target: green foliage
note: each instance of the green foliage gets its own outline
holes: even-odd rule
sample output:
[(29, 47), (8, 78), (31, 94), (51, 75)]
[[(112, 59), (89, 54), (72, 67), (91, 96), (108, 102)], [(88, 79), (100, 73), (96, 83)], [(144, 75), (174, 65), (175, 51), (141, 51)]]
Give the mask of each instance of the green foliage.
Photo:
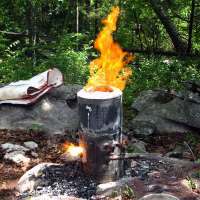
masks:
[(134, 191), (130, 186), (126, 184), (123, 188), (119, 188), (121, 189), (117, 191), (115, 190), (111, 193), (110, 198), (116, 198), (120, 196), (122, 199), (130, 199), (134, 200), (135, 199), (135, 195)]
[[(5, 0), (0, 0), (0, 25), (1, 29), (0, 36), (0, 83), (6, 83), (29, 78), (36, 74), (52, 67), (57, 67), (63, 72), (66, 83), (72, 83), (85, 84), (88, 76), (88, 65), (96, 53), (91, 50), (91, 40), (95, 38), (102, 26), (101, 21), (110, 11), (112, 6), (119, 5), (121, 10), (117, 32), (113, 35), (123, 48), (145, 50), (173, 51), (174, 47), (166, 30), (151, 5), (149, 1), (133, 0), (122, 1), (116, 0), (108, 0), (100, 1), (94, 0), (84, 1), (50, 0), (46, 1), (38, 0), (29, 1), (23, 0), (17, 0), (9, 3)], [(130, 105), (134, 98), (143, 90), (159, 88), (181, 89), (183, 80), (194, 79), (200, 79), (200, 73), (198, 67), (198, 61), (172, 58), (137, 55), (136, 61), (132, 66), (134, 73), (124, 93), (125, 104)], [(188, 37), (189, 18), (191, 10), (191, 2), (184, 0), (178, 0), (174, 1), (159, 1), (162, 7), (166, 7), (165, 11), (174, 27), (178, 30), (177, 34), (187, 43)], [(200, 8), (196, 3), (195, 12), (195, 16), (193, 26), (192, 49), (192, 53), (198, 53), (200, 50), (200, 36), (199, 32), (200, 28), (200, 15), (196, 14), (200, 12)], [(23, 33), (27, 36), (19, 36), (6, 34), (5, 32), (10, 32)]]
[(118, 195), (119, 192), (114, 190), (114, 192), (113, 190), (110, 197), (112, 198), (116, 198), (119, 194)]
[(185, 141), (188, 141), (186, 142), (192, 146), (196, 146), (199, 142), (199, 137), (196, 135), (192, 133), (188, 132), (185, 137)]
[(29, 133), (34, 132), (41, 132), (43, 130), (43, 126), (44, 125), (35, 123), (33, 124), (32, 124), (30, 128), (27, 130)]
[(125, 103), (129, 105), (132, 102), (133, 98), (137, 96), (140, 91), (157, 88), (174, 89), (178, 90), (182, 89), (183, 81), (190, 80), (200, 80), (200, 72), (198, 68), (198, 61), (188, 60), (179, 60), (176, 58), (156, 57), (152, 56), (148, 58), (142, 57), (142, 55), (136, 55), (136, 61), (133, 66), (133, 73), (132, 77), (128, 86), (125, 90)]
[(125, 150), (129, 153), (146, 153), (146, 151), (138, 146), (134, 145), (135, 144), (131, 145), (132, 144), (128, 145), (127, 150)]
[(39, 72), (44, 70), (50, 67), (56, 67), (61, 70), (61, 71), (64, 75), (64, 79), (66, 83), (72, 83), (83, 84), (87, 81), (88, 71), (88, 57), (90, 49), (91, 48), (87, 45), (83, 45), (83, 47), (79, 47), (78, 48), (77, 43), (78, 45), (80, 40), (84, 40), (84, 36), (82, 35), (71, 34), (67, 35), (66, 33), (60, 40), (58, 44), (54, 48), (55, 53), (52, 53), (48, 54), (48, 58), (49, 59), (44, 62), (43, 61), (35, 71)]
[(188, 182), (188, 187), (189, 185), (190, 189), (195, 190), (193, 189), (197, 189), (197, 185), (193, 179), (189, 176), (186, 177), (188, 178), (186, 178)]
[[(193, 176), (199, 179), (200, 177), (200, 170), (196, 171), (194, 174), (193, 172)], [(196, 163), (200, 164), (200, 159), (199, 157), (196, 161)]]
[(6, 44), (7, 40), (1, 35), (0, 36), (0, 56), (3, 56), (4, 54), (5, 49), (6, 51), (7, 45)]
[[(6, 55), (0, 62), (0, 83), (6, 83), (23, 79), (28, 79), (34, 75), (53, 67), (56, 67), (60, 69), (64, 75), (64, 79), (66, 83), (72, 83), (83, 84), (86, 82), (88, 74), (88, 56), (90, 49), (89, 45), (84, 45), (80, 50), (76, 50), (77, 48), (78, 40), (83, 39), (82, 35), (78, 36), (74, 34), (66, 35), (62, 36), (57, 44), (53, 44), (45, 45), (41, 47), (37, 47), (38, 52), (37, 61), (37, 65), (33, 68), (33, 62), (32, 58), (25, 57), (25, 52), (28, 51), (32, 52), (34, 50), (30, 48), (24, 48), (23, 50), (19, 50), (13, 51), (9, 49), (6, 54)], [(39, 53), (42, 52), (42, 54)]]
[(9, 55), (8, 53), (7, 57), (2, 58), (1, 62), (0, 63), (0, 83), (8, 83), (14, 81), (16, 81), (22, 79), (26, 79), (31, 77), (33, 73), (32, 62), (30, 59), (21, 57), (22, 53), (20, 51), (16, 51), (14, 55)]
[(124, 189), (122, 191), (122, 198), (129, 199), (134, 199), (135, 198), (135, 194), (133, 189), (128, 185), (126, 185)]

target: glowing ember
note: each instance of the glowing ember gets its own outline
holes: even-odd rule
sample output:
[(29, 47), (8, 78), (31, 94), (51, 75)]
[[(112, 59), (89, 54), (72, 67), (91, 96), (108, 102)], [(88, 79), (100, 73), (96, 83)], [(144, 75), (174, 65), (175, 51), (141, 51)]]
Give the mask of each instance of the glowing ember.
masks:
[(133, 56), (128, 53), (123, 51), (119, 45), (113, 39), (112, 34), (116, 29), (116, 25), (118, 17), (120, 13), (119, 7), (114, 7), (109, 15), (102, 22), (105, 26), (102, 31), (98, 35), (96, 41), (95, 39), (94, 47), (101, 53), (100, 57), (94, 60), (90, 64), (90, 77), (87, 84), (85, 88), (87, 90), (92, 87), (96, 91), (110, 91), (109, 87), (116, 87), (122, 90), (125, 88), (126, 82), (128, 78), (132, 73), (131, 69), (126, 66), (129, 62), (133, 60)]
[(84, 148), (80, 146), (76, 145), (72, 143), (65, 143), (64, 146), (65, 153), (70, 154), (70, 156), (75, 157), (80, 157), (84, 152)]

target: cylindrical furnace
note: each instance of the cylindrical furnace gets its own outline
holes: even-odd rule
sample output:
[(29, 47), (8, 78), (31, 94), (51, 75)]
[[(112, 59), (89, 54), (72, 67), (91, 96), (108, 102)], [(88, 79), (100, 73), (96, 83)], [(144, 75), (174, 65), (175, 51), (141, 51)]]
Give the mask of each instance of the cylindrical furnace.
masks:
[(115, 154), (119, 155), (121, 151), (120, 146), (122, 138), (122, 91), (116, 88), (112, 88), (112, 90), (107, 92), (97, 91), (87, 91), (83, 89), (77, 93), (78, 99), (80, 122), (80, 142), (84, 147), (86, 151), (83, 157), (84, 167), (86, 172), (95, 177), (99, 182), (103, 182), (112, 181), (118, 179), (121, 175), (123, 166), (122, 161), (110, 161), (109, 158), (110, 155)]

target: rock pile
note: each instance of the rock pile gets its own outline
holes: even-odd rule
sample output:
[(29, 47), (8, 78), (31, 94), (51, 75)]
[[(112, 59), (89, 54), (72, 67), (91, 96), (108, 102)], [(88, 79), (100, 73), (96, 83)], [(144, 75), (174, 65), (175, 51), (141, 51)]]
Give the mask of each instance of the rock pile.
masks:
[(34, 151), (38, 148), (38, 144), (32, 141), (26, 141), (28, 142), (24, 142), (24, 146), (16, 144), (8, 143), (1, 144), (1, 147), (5, 154), (3, 158), (12, 162), (13, 162), (18, 165), (28, 165), (30, 161), (30, 158), (26, 156), (26, 153), (29, 152), (34, 155), (36, 156), (38, 154)]

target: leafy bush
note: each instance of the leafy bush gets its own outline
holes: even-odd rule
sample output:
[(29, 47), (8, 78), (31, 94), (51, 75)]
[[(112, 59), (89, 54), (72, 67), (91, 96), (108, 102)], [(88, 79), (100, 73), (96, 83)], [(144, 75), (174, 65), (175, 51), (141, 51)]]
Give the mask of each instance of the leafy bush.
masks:
[(31, 60), (25, 57), (21, 58), (22, 53), (20, 51), (16, 51), (14, 54), (14, 55), (7, 54), (7, 56), (2, 58), (0, 61), (0, 83), (4, 83), (3, 84), (22, 79), (26, 79), (31, 77), (33, 73), (33, 69)]
[(84, 45), (81, 47), (77, 45), (83, 43), (80, 41), (84, 40), (84, 36), (80, 34), (78, 35), (71, 34), (69, 35), (65, 35), (65, 36), (61, 38), (60, 42), (55, 50), (57, 52), (56, 53), (49, 57), (49, 59), (40, 66), (51, 66), (56, 67), (60, 69), (64, 75), (64, 78), (65, 82), (70, 83), (84, 84), (87, 80), (88, 72), (88, 55), (91, 48), (87, 45)]
[[(69, 35), (65, 34), (57, 43), (52, 42), (51, 44), (45, 44), (41, 46), (35, 46), (36, 52), (36, 59), (37, 61), (35, 67), (33, 64), (33, 53), (34, 49), (29, 47), (22, 49), (18, 49), (14, 51), (9, 50), (6, 55), (0, 61), (0, 83), (8, 83), (14, 81), (30, 78), (34, 75), (53, 67), (56, 67), (60, 69), (64, 75), (64, 79), (66, 83), (72, 83), (83, 84), (86, 82), (88, 73), (88, 52), (90, 51), (90, 47), (86, 45), (81, 46), (83, 47), (78, 47), (79, 41), (84, 36), (80, 35), (70, 34)], [(26, 55), (27, 52), (29, 52), (31, 56)]]
[(198, 59), (196, 62), (192, 60), (178, 60), (177, 58), (155, 57), (153, 56), (149, 58), (142, 57), (141, 55), (136, 56), (136, 61), (133, 65), (133, 74), (129, 84), (126, 88), (124, 94), (125, 104), (129, 105), (133, 102), (133, 98), (137, 96), (140, 91), (157, 88), (174, 89), (178, 90), (182, 89), (183, 81), (187, 80), (191, 80), (200, 79), (200, 72), (198, 68)]

